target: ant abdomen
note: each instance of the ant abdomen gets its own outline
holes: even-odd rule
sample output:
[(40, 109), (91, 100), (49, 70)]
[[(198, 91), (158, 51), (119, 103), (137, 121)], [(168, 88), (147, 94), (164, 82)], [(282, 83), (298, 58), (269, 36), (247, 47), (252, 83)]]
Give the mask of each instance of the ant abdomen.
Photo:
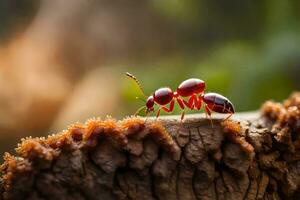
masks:
[(220, 113), (234, 113), (234, 108), (232, 103), (225, 97), (219, 94), (215, 93), (207, 93), (203, 95), (203, 100), (207, 105), (210, 110)]

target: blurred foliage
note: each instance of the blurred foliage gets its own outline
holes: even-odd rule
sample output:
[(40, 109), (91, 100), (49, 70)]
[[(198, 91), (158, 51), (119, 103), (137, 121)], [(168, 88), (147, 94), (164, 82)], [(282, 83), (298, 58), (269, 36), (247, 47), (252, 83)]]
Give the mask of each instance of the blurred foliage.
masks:
[(25, 28), (26, 26), (35, 15), (37, 11), (38, 7), (38, 0), (1, 0), (0, 3), (0, 41), (2, 41), (12, 37), (11, 33), (21, 32), (20, 30)]
[[(234, 104), (237, 111), (243, 111), (257, 109), (263, 101), (272, 98), (276, 100), (281, 100), (294, 90), (300, 89), (300, 11), (300, 1), (294, 0), (283, 1), (279, 0), (247, 0), (243, 1), (233, 0), (151, 0), (145, 0), (144, 3), (131, 1), (132, 5), (138, 5), (136, 9), (143, 9), (142, 4), (153, 12), (158, 18), (164, 20), (163, 24), (175, 33), (178, 42), (169, 53), (162, 49), (157, 50), (160, 55), (140, 54), (136, 57), (130, 57), (125, 61), (116, 61), (121, 55), (111, 56), (113, 65), (109, 65), (116, 77), (120, 78), (122, 105), (116, 105), (116, 110), (114, 114), (121, 116), (131, 113), (144, 103), (136, 100), (135, 96), (142, 96), (133, 82), (125, 78), (125, 72), (129, 71), (139, 78), (147, 94), (151, 94), (156, 89), (163, 86), (170, 86), (174, 91), (180, 82), (191, 77), (201, 78), (207, 82), (207, 91), (212, 91), (220, 93), (228, 97)], [(36, 0), (2, 0), (0, 4), (0, 41), (7, 37), (20, 24), (28, 24), (38, 11), (40, 1)], [(106, 1), (91, 1), (93, 12), (98, 10), (96, 5), (100, 5)], [(117, 1), (110, 5), (119, 5), (118, 14), (125, 4)], [(137, 27), (146, 31), (149, 24), (145, 23), (143, 27)], [(123, 67), (116, 67), (120, 62)], [(175, 113), (181, 112), (177, 107)], [(168, 37), (162, 39), (168, 42)], [(111, 40), (115, 34), (111, 33)], [(130, 41), (135, 41), (132, 37)]]
[[(139, 66), (139, 68), (132, 69), (132, 73), (136, 73), (146, 89), (147, 93), (151, 94), (156, 89), (163, 86), (170, 86), (174, 91), (181, 81), (191, 77), (201, 78), (207, 82), (207, 91), (213, 91), (223, 94), (233, 101), (237, 111), (244, 111), (258, 109), (262, 102), (269, 99), (280, 100), (284, 99), (294, 90), (300, 90), (300, 17), (299, 11), (300, 7), (299, 1), (273, 1), (269, 0), (261, 1), (237, 1), (233, 0), (227, 1), (216, 0), (212, 1), (205, 0), (199, 1), (190, 0), (186, 1), (170, 0), (153, 0), (152, 3), (159, 13), (167, 17), (186, 32), (184, 39), (192, 48), (197, 47), (196, 51), (183, 51), (171, 57), (165, 58)], [(131, 102), (138, 93), (132, 91), (138, 90), (130, 83), (125, 83), (123, 90), (124, 98)], [(176, 113), (180, 112), (177, 106)], [(204, 45), (199, 43), (204, 41)]]

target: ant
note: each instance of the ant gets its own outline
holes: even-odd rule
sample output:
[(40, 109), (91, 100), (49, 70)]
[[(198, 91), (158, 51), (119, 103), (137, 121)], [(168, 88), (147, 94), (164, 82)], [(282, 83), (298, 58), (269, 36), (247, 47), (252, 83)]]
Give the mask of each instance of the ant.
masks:
[[(136, 113), (137, 114), (143, 109), (145, 109), (145, 113), (148, 115), (149, 113), (154, 111), (154, 104), (160, 105), (155, 118), (158, 118), (160, 114), (161, 109), (168, 113), (173, 111), (174, 107), (175, 101), (179, 104), (180, 107), (183, 111), (181, 117), (181, 123), (184, 118), (185, 114), (185, 106), (191, 110), (195, 109), (200, 110), (203, 101), (205, 103), (205, 107), (204, 107), (206, 115), (208, 115), (212, 126), (211, 113), (213, 111), (219, 113), (229, 113), (229, 115), (224, 121), (230, 118), (234, 113), (234, 108), (232, 103), (225, 97), (219, 94), (215, 93), (204, 93), (206, 85), (204, 81), (200, 79), (195, 78), (191, 78), (184, 81), (178, 86), (177, 90), (173, 92), (169, 87), (163, 87), (158, 89), (151, 95), (147, 98), (145, 94), (143, 89), (140, 83), (137, 78), (133, 75), (127, 72), (126, 75), (130, 78), (134, 80), (139, 87), (141, 91), (146, 98), (146, 105), (140, 108)], [(182, 99), (184, 98), (188, 98), (188, 100)], [(169, 107), (165, 106), (169, 105)]]

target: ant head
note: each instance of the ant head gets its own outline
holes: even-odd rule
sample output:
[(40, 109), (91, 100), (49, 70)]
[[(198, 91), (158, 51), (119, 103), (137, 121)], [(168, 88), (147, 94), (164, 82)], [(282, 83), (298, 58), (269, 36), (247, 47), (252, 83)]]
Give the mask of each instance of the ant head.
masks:
[(154, 98), (151, 94), (151, 96), (149, 96), (146, 102), (146, 106), (147, 108), (146, 113), (148, 113), (154, 111)]

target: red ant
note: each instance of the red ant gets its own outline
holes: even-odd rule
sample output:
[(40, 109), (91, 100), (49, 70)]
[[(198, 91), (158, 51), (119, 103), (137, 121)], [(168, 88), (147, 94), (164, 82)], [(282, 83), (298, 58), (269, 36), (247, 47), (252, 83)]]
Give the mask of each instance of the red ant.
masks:
[[(184, 81), (180, 84), (174, 93), (169, 87), (165, 87), (157, 89), (152, 95), (148, 97), (146, 101), (146, 105), (140, 108), (136, 113), (139, 113), (141, 109), (147, 108), (145, 109), (146, 114), (154, 111), (154, 103), (161, 107), (158, 109), (156, 117), (158, 118), (160, 114), (161, 109), (168, 113), (173, 111), (175, 100), (183, 111), (181, 117), (181, 122), (184, 118), (185, 112), (184, 108), (187, 107), (191, 110), (195, 109), (200, 110), (203, 101), (205, 104), (205, 112), (209, 117), (210, 121), (212, 125), (211, 115), (211, 111), (219, 113), (228, 113), (230, 114), (224, 121), (231, 117), (234, 113), (234, 108), (232, 103), (225, 97), (219, 94), (215, 93), (204, 93), (205, 87), (205, 82), (200, 79), (192, 78)], [(127, 72), (126, 75), (135, 81), (139, 87), (145, 97), (146, 96), (140, 83), (137, 78), (133, 75)], [(181, 97), (188, 97), (188, 101), (187, 101)], [(169, 109), (165, 106), (169, 104)]]

